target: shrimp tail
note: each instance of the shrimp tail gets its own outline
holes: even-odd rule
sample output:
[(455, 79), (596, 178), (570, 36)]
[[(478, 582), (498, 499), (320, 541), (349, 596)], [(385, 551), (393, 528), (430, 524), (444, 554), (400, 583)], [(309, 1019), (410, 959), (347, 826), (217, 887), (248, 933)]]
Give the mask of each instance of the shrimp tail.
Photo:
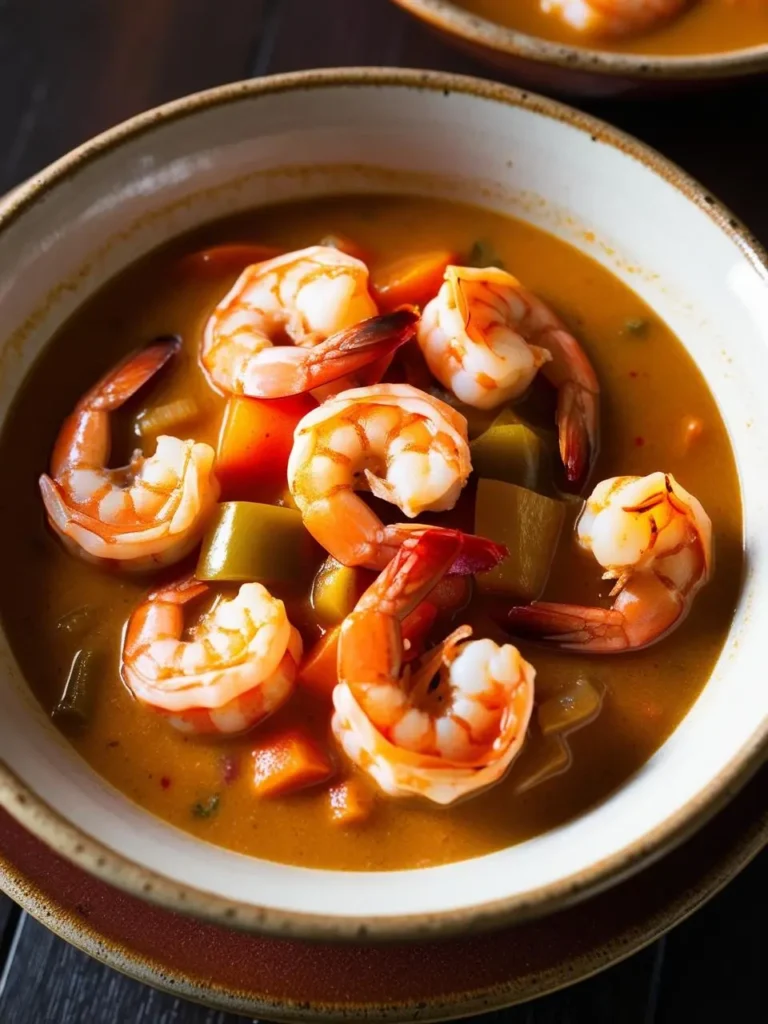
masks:
[(372, 317), (333, 335), (325, 341), (310, 348), (281, 346), (262, 349), (245, 381), (244, 391), (248, 396), (268, 399), (291, 396), (314, 390), (384, 359), (415, 336), (418, 314), (411, 308), (404, 308), (390, 314)]
[(177, 336), (169, 336), (158, 339), (150, 345), (129, 355), (100, 380), (86, 395), (82, 401), (81, 406), (96, 411), (113, 411), (120, 407), (134, 395), (179, 351), (182, 339)]
[(399, 549), (402, 544), (415, 537), (420, 538), (428, 534), (458, 535), (461, 539), (447, 570), (448, 575), (470, 575), (491, 570), (508, 556), (509, 552), (505, 546), (483, 537), (444, 528), (410, 523), (401, 523), (385, 527), (386, 544), (394, 546)]
[(587, 475), (597, 454), (598, 416), (596, 396), (590, 391), (574, 381), (565, 384), (559, 389), (557, 415), (560, 454), (569, 483), (578, 483)]
[(169, 604), (184, 605), (209, 591), (209, 583), (197, 579), (191, 574), (149, 594), (146, 600), (150, 602), (160, 601)]
[(589, 653), (612, 653), (636, 647), (631, 640), (626, 619), (621, 611), (596, 607), (549, 603), (535, 603), (529, 606), (513, 607), (506, 612), (503, 625), (513, 636), (537, 640), (549, 645)]

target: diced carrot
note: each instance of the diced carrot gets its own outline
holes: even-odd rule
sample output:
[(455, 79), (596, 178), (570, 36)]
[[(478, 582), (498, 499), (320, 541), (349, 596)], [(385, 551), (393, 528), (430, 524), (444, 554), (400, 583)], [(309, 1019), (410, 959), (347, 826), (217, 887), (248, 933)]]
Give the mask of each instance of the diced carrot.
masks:
[(372, 276), (372, 291), (382, 313), (392, 311), (405, 304), (412, 304), (422, 307), (437, 294), (442, 283), (447, 266), (457, 262), (458, 258), (456, 253), (444, 250), (421, 253), (402, 258), (387, 265), (374, 272)]
[(287, 464), (293, 442), (293, 434), (296, 426), (303, 416), (316, 407), (316, 403), (308, 394), (288, 398), (269, 400), (256, 399), (237, 396), (229, 399), (222, 422), (217, 451), (216, 472), (222, 488), (221, 501), (257, 500), (272, 496), (273, 492), (286, 486)]
[(368, 262), (368, 256), (364, 249), (354, 241), (343, 235), (337, 234), (330, 234), (322, 238), (320, 244), (327, 247), (334, 248), (366, 263)]
[(226, 274), (237, 274), (249, 266), (273, 258), (281, 254), (280, 250), (273, 247), (253, 244), (231, 244), (217, 246), (191, 253), (183, 257), (179, 265), (182, 270), (198, 277), (211, 278)]
[(328, 792), (332, 821), (342, 826), (355, 825), (361, 824), (369, 818), (372, 812), (374, 804), (374, 798), (369, 788), (359, 778), (352, 778), (331, 787)]
[(263, 797), (287, 794), (323, 782), (333, 774), (333, 766), (329, 757), (314, 740), (299, 730), (294, 729), (273, 736), (253, 752), (253, 784), (257, 795)]
[(304, 658), (299, 668), (297, 679), (298, 683), (316, 695), (330, 701), (333, 690), (338, 682), (337, 663), (338, 646), (340, 631), (340, 625), (326, 632), (322, 638), (314, 645)]

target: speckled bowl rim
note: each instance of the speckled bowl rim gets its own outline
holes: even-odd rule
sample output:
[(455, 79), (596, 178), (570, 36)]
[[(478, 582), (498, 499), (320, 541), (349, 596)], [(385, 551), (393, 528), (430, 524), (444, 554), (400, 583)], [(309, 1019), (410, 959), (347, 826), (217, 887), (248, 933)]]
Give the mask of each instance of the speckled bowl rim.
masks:
[(674, 81), (702, 81), (743, 77), (768, 71), (768, 44), (714, 54), (671, 56), (612, 52), (554, 42), (506, 27), (459, 7), (450, 0), (391, 0), (420, 21), (453, 37), (466, 41), (493, 52), (543, 65), (555, 66), (567, 70), (609, 77)]
[[(728, 848), (694, 883), (676, 891), (661, 907), (618, 927), (608, 938), (563, 959), (554, 953), (551, 966), (543, 970), (532, 970), (496, 984), (413, 1000), (344, 1002), (270, 996), (251, 983), (236, 990), (219, 983), (214, 973), (204, 978), (192, 971), (173, 966), (104, 931), (74, 910), (60, 905), (55, 892), (30, 878), (22, 865), (0, 848), (0, 886), (21, 908), (63, 940), (127, 977), (176, 997), (182, 997), (220, 1011), (294, 1024), (306, 1021), (385, 1022), (392, 1024), (415, 1020), (437, 1022), (500, 1010), (551, 994), (585, 980), (615, 966), (641, 951), (689, 918), (715, 897), (766, 848), (768, 841), (768, 807), (764, 809), (732, 835)], [(707, 839), (703, 836), (691, 839), (695, 851)], [(589, 902), (577, 911), (589, 915)], [(651, 871), (665, 871), (664, 860)], [(709, 828), (719, 827), (717, 818)], [(736, 799), (746, 799), (748, 792)]]
[[(227, 926), (275, 936), (336, 941), (420, 940), (498, 927), (550, 913), (605, 889), (655, 861), (690, 836), (728, 802), (765, 761), (768, 745), (768, 720), (757, 725), (752, 738), (714, 779), (683, 807), (642, 838), (583, 871), (527, 893), (464, 908), (431, 914), (384, 917), (333, 917), (282, 910), (229, 900), (179, 883), (135, 863), (86, 834), (64, 818), (0, 760), (0, 805), (42, 841), (83, 869), (143, 899)], [(280, 92), (344, 86), (350, 88), (393, 87), (428, 90), (449, 96), (455, 92), (519, 108), (564, 123), (631, 156), (668, 182), (698, 207), (737, 245), (747, 259), (768, 276), (768, 255), (736, 218), (697, 182), (657, 152), (602, 121), (553, 100), (486, 80), (445, 73), (411, 69), (363, 67), (311, 70), (234, 83), (184, 97), (133, 118), (88, 141), (26, 182), (0, 203), (0, 234), (53, 188), (122, 143), (149, 134), (163, 124), (195, 116), (201, 111)]]

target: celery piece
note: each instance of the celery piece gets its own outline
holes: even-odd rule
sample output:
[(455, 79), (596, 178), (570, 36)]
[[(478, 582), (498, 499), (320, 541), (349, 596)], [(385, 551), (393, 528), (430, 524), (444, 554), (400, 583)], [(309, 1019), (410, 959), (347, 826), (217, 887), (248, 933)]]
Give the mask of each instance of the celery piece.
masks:
[(510, 554), (494, 569), (478, 575), (475, 580), (481, 592), (503, 594), (518, 602), (530, 602), (540, 597), (545, 587), (562, 529), (565, 513), (564, 504), (511, 483), (481, 477), (478, 482), (475, 510), (475, 533), (507, 546)]
[(75, 655), (70, 667), (61, 698), (54, 708), (52, 714), (54, 720), (76, 726), (86, 725), (90, 720), (94, 696), (95, 676), (99, 666), (96, 654), (93, 650), (81, 649)]

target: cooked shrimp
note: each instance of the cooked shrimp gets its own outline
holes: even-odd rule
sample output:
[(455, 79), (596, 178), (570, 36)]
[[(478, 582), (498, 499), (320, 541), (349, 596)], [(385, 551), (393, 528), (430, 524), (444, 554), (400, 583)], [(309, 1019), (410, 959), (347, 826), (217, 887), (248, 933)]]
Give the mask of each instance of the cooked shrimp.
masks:
[(679, 14), (698, 0), (541, 0), (541, 9), (546, 14), (554, 14), (574, 29), (598, 36), (618, 36), (634, 34), (655, 29)]
[(515, 607), (509, 612), (508, 625), (513, 633), (534, 636), (560, 646), (592, 654), (641, 649), (661, 639), (684, 620), (699, 589), (708, 581), (712, 557), (711, 521), (698, 500), (686, 491), (670, 474), (656, 472), (642, 478), (629, 476), (607, 479), (598, 485), (587, 502), (577, 528), (578, 542), (583, 549), (592, 553), (604, 570), (603, 579), (617, 580), (611, 594), (615, 599), (611, 609), (539, 602), (527, 607)]
[(50, 476), (42, 474), (39, 485), (50, 524), (72, 552), (89, 561), (130, 570), (144, 570), (178, 561), (198, 542), (220, 491), (213, 472), (214, 452), (209, 445), (162, 435), (158, 437), (155, 453), (147, 459), (137, 450), (127, 468), (106, 469), (110, 446), (110, 415), (140, 389), (178, 349), (178, 339), (165, 339), (125, 359), (82, 398), (59, 432), (52, 457)]
[(449, 804), (499, 780), (522, 748), (533, 706), (535, 671), (510, 643), (500, 647), (490, 639), (468, 641), (472, 629), (463, 626), (417, 662), (403, 667), (404, 655), (401, 622), (441, 580), (462, 549), (463, 535), (457, 531), (437, 529), (408, 540), (342, 625), (339, 644), (339, 682), (333, 693), (333, 732), (347, 756), (392, 796), (418, 794), (438, 804)]
[[(466, 419), (445, 403), (407, 384), (383, 384), (345, 391), (306, 415), (298, 424), (288, 465), (288, 484), (308, 530), (327, 551), (345, 565), (382, 569), (391, 560), (406, 535), (426, 529), (412, 524), (385, 525), (354, 491), (369, 490), (377, 497), (397, 505), (409, 519), (429, 510), (442, 511), (453, 508), (471, 472)], [(477, 538), (479, 549), (488, 550), (488, 543)]]
[(464, 403), (487, 410), (521, 395), (529, 386), (540, 369), (558, 392), (557, 418), (561, 457), (570, 481), (581, 480), (597, 451), (599, 383), (585, 352), (556, 315), (512, 275), (495, 267), (482, 269), (449, 266), (438, 295), (426, 305), (418, 331), (418, 341), (432, 374)]
[[(339, 334), (376, 315), (378, 309), (368, 290), (368, 269), (361, 260), (329, 246), (315, 246), (247, 267), (209, 318), (204, 333), (201, 356), (202, 365), (212, 382), (225, 391), (257, 397), (276, 398), (311, 390), (376, 361), (389, 350), (364, 341), (356, 350), (351, 344), (352, 334)], [(312, 357), (312, 349), (334, 336), (338, 339), (323, 351), (323, 358)], [(286, 338), (299, 348), (281, 344)]]
[(292, 693), (302, 650), (301, 636), (288, 620), (283, 602), (271, 596), (260, 583), (243, 584), (234, 598), (220, 599), (195, 628), (192, 640), (184, 641), (184, 605), (208, 592), (208, 584), (189, 577), (151, 594), (133, 611), (125, 633), (121, 669), (123, 680), (137, 698), (169, 718), (172, 725), (185, 732), (227, 734), (244, 731), (276, 710)]

